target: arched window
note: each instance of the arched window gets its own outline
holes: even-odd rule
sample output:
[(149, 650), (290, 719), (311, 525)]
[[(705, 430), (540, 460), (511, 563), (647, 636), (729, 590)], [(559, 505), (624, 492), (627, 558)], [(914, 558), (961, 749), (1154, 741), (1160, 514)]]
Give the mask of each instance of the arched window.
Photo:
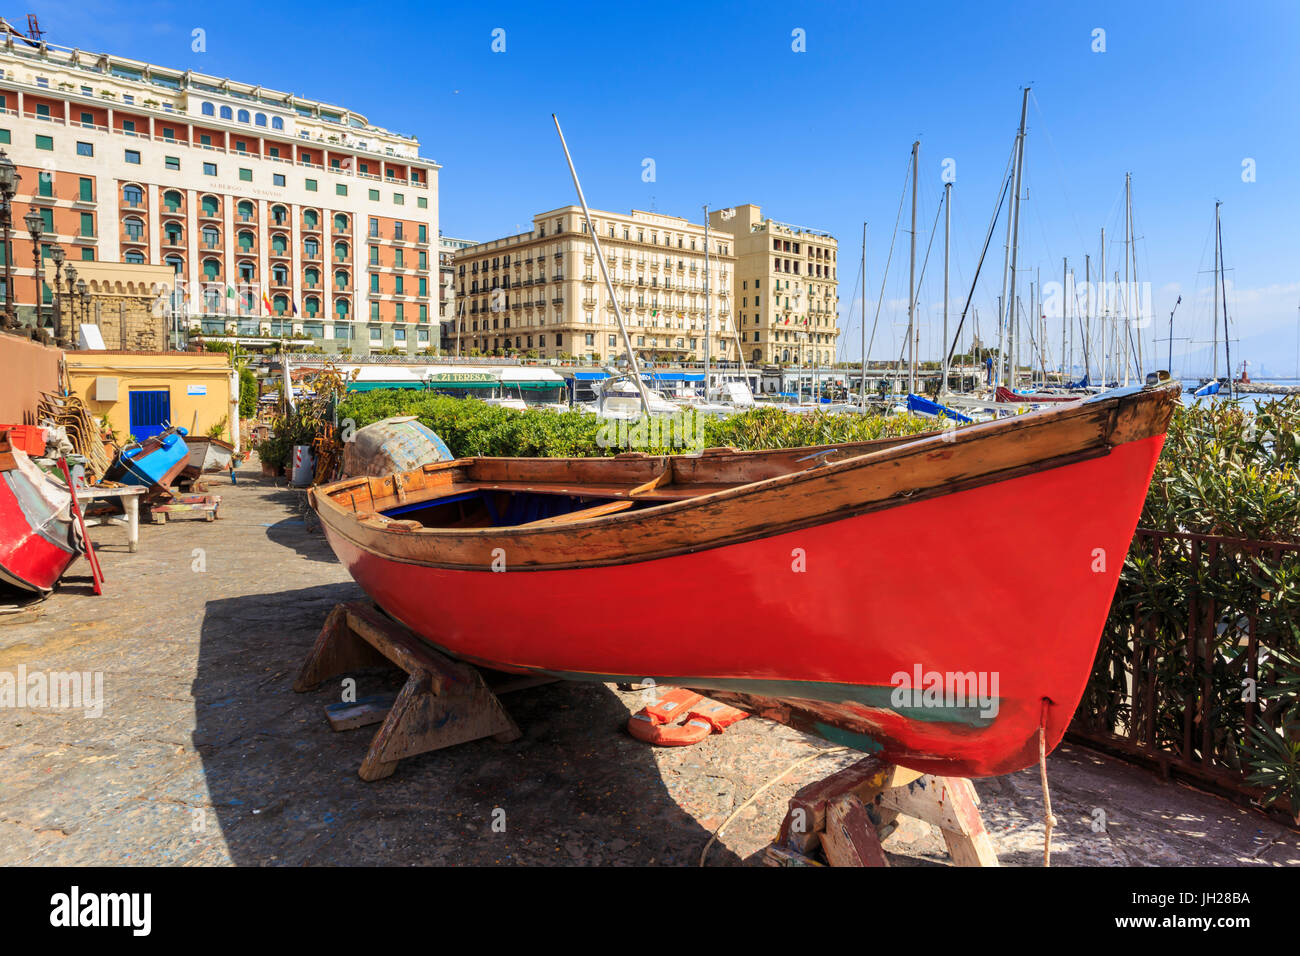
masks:
[(319, 214), (313, 209), (306, 209), (303, 214), (303, 224), (305, 228), (314, 229), (318, 227), (319, 221)]
[(247, 260), (239, 261), (238, 268), (238, 273), (241, 283), (249, 283), (255, 280), (256, 274), (256, 267), (254, 263)]
[(170, 190), (164, 193), (163, 199), (166, 209), (171, 212), (178, 212), (183, 202), (183, 195), (178, 191), (174, 190)]
[(138, 242), (143, 240), (144, 224), (140, 218), (132, 216), (122, 221), (128, 241), (133, 241)]
[(307, 315), (313, 317), (318, 314), (320, 305), (319, 299), (315, 296), (307, 296), (304, 300), (304, 308)]
[(249, 111), (242, 109), (238, 111), (237, 117), (237, 121), (241, 123), (248, 123), (250, 119)]
[(220, 108), (220, 118), (226, 120), (232, 119), (233, 115), (231, 107), (222, 105)]
[(350, 312), (350, 304), (348, 300), (344, 298), (335, 299), (335, 307), (336, 315), (341, 319), (346, 319)]
[(349, 218), (346, 214), (339, 213), (334, 216), (334, 231), (340, 233), (349, 231)]
[(180, 223), (173, 221), (168, 221), (164, 226), (165, 240), (167, 245), (183, 245), (183, 228)]
[(215, 116), (215, 108), (213, 103), (204, 101), (201, 105), (201, 113), (205, 116)]
[(287, 252), (287, 246), (288, 238), (283, 234), (274, 234), (271, 243), (273, 253), (277, 255), (285, 255)]
[(272, 276), (274, 285), (283, 286), (288, 285), (288, 268), (280, 263), (272, 267)]
[(143, 195), (143, 191), (138, 185), (132, 184), (128, 184), (124, 186), (122, 191), (124, 203), (131, 207), (138, 207), (142, 205)]
[(349, 247), (347, 243), (343, 241), (339, 241), (334, 244), (334, 254), (337, 261), (345, 261), (348, 259)]
[(201, 231), (201, 236), (202, 242), (205, 248), (216, 249), (220, 247), (221, 243), (220, 231), (217, 227), (210, 225), (205, 225)]
[(204, 216), (215, 216), (219, 215), (220, 207), (220, 202), (218, 198), (211, 195), (204, 195), (201, 200), (201, 211)]
[(313, 238), (308, 238), (304, 240), (304, 254), (307, 259), (318, 259), (320, 255), (320, 245), (319, 241)]
[(222, 297), (222, 293), (216, 289), (210, 288), (206, 288), (203, 292), (204, 302), (206, 311), (213, 313), (219, 310)]
[(320, 274), (319, 270), (313, 267), (305, 270), (304, 275), (304, 283), (307, 288), (314, 288), (320, 283)]
[(260, 112), (255, 115), (254, 121), (255, 125), (262, 127), (267, 126), (267, 118), (265, 114)]
[(349, 273), (345, 270), (335, 270), (334, 277), (336, 287), (341, 290), (345, 290), (347, 288), (349, 280)]
[(273, 299), (273, 311), (278, 315), (284, 316), (288, 308), (288, 298), (282, 294), (278, 294)]
[(215, 258), (208, 258), (203, 261), (203, 275), (207, 281), (215, 281), (220, 274), (220, 261)]
[(179, 275), (183, 273), (184, 269), (184, 262), (181, 256), (174, 254), (166, 257), (165, 262), (173, 267), (174, 272)]
[(272, 129), (277, 130), (284, 130), (284, 120), (280, 117), (272, 117), (271, 124)]
[(284, 225), (287, 221), (287, 211), (285, 207), (281, 205), (276, 205), (271, 208), (271, 214), (273, 222), (277, 225)]
[(237, 205), (237, 214), (240, 220), (247, 222), (252, 221), (254, 217), (254, 206), (251, 202), (244, 200)]
[(128, 250), (124, 256), (124, 262), (132, 264), (144, 264), (145, 260), (143, 253), (137, 250)]
[(246, 252), (251, 251), (254, 245), (255, 237), (254, 233), (249, 230), (244, 230), (238, 233), (238, 245), (240, 250)]

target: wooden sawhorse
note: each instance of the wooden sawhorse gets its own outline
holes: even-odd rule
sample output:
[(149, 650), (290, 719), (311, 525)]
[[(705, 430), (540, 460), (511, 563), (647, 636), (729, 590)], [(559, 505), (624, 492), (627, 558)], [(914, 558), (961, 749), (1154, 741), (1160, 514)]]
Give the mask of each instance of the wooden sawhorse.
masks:
[(997, 857), (978, 810), (978, 798), (969, 779), (925, 775), (869, 757), (845, 769), (802, 788), (792, 797), (777, 839), (764, 853), (767, 865), (821, 865), (820, 855), (831, 866), (889, 866), (880, 842), (895, 830), (898, 815), (910, 816), (936, 826), (942, 831), (951, 860), (957, 866), (998, 866)]
[(388, 617), (368, 602), (348, 602), (337, 605), (330, 613), (295, 682), (295, 692), (313, 691), (325, 679), (357, 669), (391, 662), (409, 675), (404, 686), (391, 702), (374, 699), (326, 708), (333, 729), (349, 729), (382, 721), (358, 772), (362, 779), (373, 782), (391, 775), (403, 758), (487, 737), (503, 743), (520, 738), (520, 730), (499, 701), (498, 694), (550, 682), (554, 678), (511, 675), (499, 675), (503, 679), (491, 686), (478, 669), (437, 652), (407, 628)]

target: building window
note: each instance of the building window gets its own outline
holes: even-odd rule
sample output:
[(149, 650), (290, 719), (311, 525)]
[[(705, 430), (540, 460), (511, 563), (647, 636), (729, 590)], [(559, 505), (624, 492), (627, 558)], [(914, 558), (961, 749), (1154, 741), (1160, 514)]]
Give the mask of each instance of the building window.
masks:
[(257, 113), (254, 118), (254, 124), (261, 127), (267, 126), (267, 118), (265, 114), (261, 113)]
[(76, 147), (76, 152), (78, 156), (93, 157), (94, 153), (93, 144), (85, 142), (77, 142)]
[(132, 264), (144, 264), (145, 258), (143, 254), (137, 250), (128, 250), (124, 256), (124, 262)]
[(379, 278), (378, 274), (371, 274), (369, 278), (370, 280), (370, 293), (380, 293)]
[(204, 175), (213, 176), (217, 176), (217, 164), (205, 162), (203, 165), (203, 171)]
[(81, 249), (81, 259), (84, 261), (94, 261), (95, 257), (94, 248), (86, 247)]
[(91, 178), (83, 177), (79, 179), (79, 200), (89, 202), (94, 201), (94, 182)]
[(305, 189), (308, 191), (318, 191), (318, 184), (316, 179), (305, 179)]
[(372, 201), (379, 201), (380, 197), (379, 190), (375, 189), (368, 189), (368, 198)]
[(201, 114), (205, 116), (214, 116), (215, 113), (214, 104), (210, 102), (203, 102), (201, 105)]
[(284, 130), (284, 122), (282, 118), (278, 117), (271, 117), (271, 128), (274, 130)]
[(426, 197), (420, 196), (422, 197), (417, 197), (417, 207), (421, 209), (427, 209), (428, 205), (428, 201)]
[(142, 205), (143, 195), (142, 189), (137, 185), (129, 184), (123, 187), (122, 193), (124, 203), (131, 207), (138, 207)]
[(418, 242), (427, 242), (427, 227), (423, 224), (418, 224)]
[(286, 183), (285, 175), (281, 174), (273, 174), (273, 186), (284, 187)]
[(38, 195), (44, 197), (53, 197), (53, 178), (51, 174), (45, 171), (41, 171), (38, 176)]
[(250, 120), (250, 116), (249, 111), (240, 109), (238, 112), (237, 117), (237, 121), (241, 123), (248, 123)]
[(394, 203), (400, 205), (404, 204), (404, 198), (403, 194), (398, 193), (394, 193), (393, 196)]
[(140, 165), (141, 159), (139, 151), (133, 150), (125, 150), (124, 155), (125, 162), (128, 164)]
[(341, 196), (348, 196), (348, 187), (344, 184), (336, 184), (336, 195)]
[(94, 214), (84, 212), (80, 214), (80, 236), (88, 238), (93, 238), (95, 234)]
[[(379, 322), (380, 318), (380, 306), (378, 302), (371, 302), (369, 307), (370, 309), (370, 317), (371, 321)], [(373, 333), (378, 330), (372, 330), (372, 338), (376, 338)]]
[(250, 182), (252, 181), (252, 169), (240, 168), (238, 171), (238, 176), (241, 181)]
[(53, 151), (53, 139), (51, 136), (35, 135), (35, 144), (37, 150)]
[(179, 157), (169, 156), (165, 156), (165, 167), (167, 170), (178, 171), (180, 170), (180, 161)]
[(123, 94), (123, 104), (134, 105), (134, 96), (130, 94)]

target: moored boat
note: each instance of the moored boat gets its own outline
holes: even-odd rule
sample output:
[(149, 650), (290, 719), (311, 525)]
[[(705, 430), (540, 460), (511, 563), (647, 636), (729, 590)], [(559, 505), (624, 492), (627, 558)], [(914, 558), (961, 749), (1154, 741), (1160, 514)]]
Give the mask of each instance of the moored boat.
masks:
[[(1100, 634), (1176, 399), (1173, 388), (1128, 389), (967, 428), (840, 450), (570, 459), (464, 459), (379, 477), (348, 479), (309, 492), (333, 550), (362, 587), (386, 611), (432, 644), (457, 657), (499, 669), (604, 681), (647, 680), (696, 688), (923, 772), (976, 777), (1013, 772), (1037, 761), (1040, 719), (1050, 750), (1060, 741), (1087, 682)], [(975, 563), (951, 544), (955, 526), (1000, 560)], [(930, 674), (946, 684), (931, 695)]]
[(1020, 404), (1037, 404), (1071, 402), (1080, 400), (1086, 396), (1082, 394), (1021, 392), (1017, 392), (1005, 386), (997, 386), (995, 393), (997, 401), (1001, 403)]
[(22, 450), (7, 443), (5, 433), (0, 433), (0, 581), (21, 589), (39, 594), (48, 594), (68, 567), (82, 551), (70, 512), (70, 495), (66, 486), (39, 469)]

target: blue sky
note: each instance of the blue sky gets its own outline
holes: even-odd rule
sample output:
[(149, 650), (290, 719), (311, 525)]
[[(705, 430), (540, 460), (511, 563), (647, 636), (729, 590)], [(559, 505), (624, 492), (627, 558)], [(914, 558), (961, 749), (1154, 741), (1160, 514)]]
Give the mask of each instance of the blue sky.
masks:
[[(863, 220), (869, 221), (867, 319), (872, 321), (913, 138), (921, 140), (918, 258), (924, 255), (941, 193), (941, 162), (955, 161), (953, 299), (964, 301), (1015, 132), (1022, 86), (1031, 84), (1020, 265), (1058, 280), (1064, 255), (1082, 276), (1084, 253), (1099, 260), (1101, 227), (1107, 227), (1109, 266), (1122, 262), (1124, 174), (1132, 172), (1139, 279), (1151, 283), (1162, 338), (1175, 297), (1183, 296), (1176, 323), (1173, 365), (1188, 377), (1208, 366), (1209, 300), (1214, 200), (1221, 200), (1235, 357), (1250, 359), (1253, 373), (1297, 374), (1300, 309), (1300, 235), (1295, 171), (1300, 141), (1294, 97), (1300, 88), (1300, 5), (1280, 0), (1238, 6), (1207, 2), (969, 3), (550, 3), (354, 5), (226, 2), (211, 8), (146, 1), (129, 3), (31, 3), (51, 41), (264, 84), (354, 108), (378, 125), (420, 137), (423, 153), (441, 163), (442, 230), (449, 235), (488, 240), (527, 226), (532, 215), (575, 198), (549, 115), (558, 112), (592, 206), (617, 210), (641, 208), (700, 219), (701, 207), (757, 202), (776, 219), (828, 230), (840, 238), (843, 357), (858, 358), (861, 309), (855, 293)], [(897, 354), (906, 310), (906, 234), (899, 233), (872, 358)], [(923, 354), (938, 354), (942, 235), (936, 240), (921, 292)], [(1001, 277), (1001, 227), (975, 297), (983, 337), (990, 340)], [(207, 52), (190, 51), (192, 29), (206, 30)], [(496, 28), (505, 30), (505, 53), (490, 49)], [(795, 29), (804, 30), (806, 52), (791, 50)], [(641, 179), (645, 158), (655, 161), (655, 182)], [(1093, 52), (1096, 29), (1105, 30), (1105, 52)], [(1243, 182), (1244, 160), (1254, 160), (1255, 180)]]

